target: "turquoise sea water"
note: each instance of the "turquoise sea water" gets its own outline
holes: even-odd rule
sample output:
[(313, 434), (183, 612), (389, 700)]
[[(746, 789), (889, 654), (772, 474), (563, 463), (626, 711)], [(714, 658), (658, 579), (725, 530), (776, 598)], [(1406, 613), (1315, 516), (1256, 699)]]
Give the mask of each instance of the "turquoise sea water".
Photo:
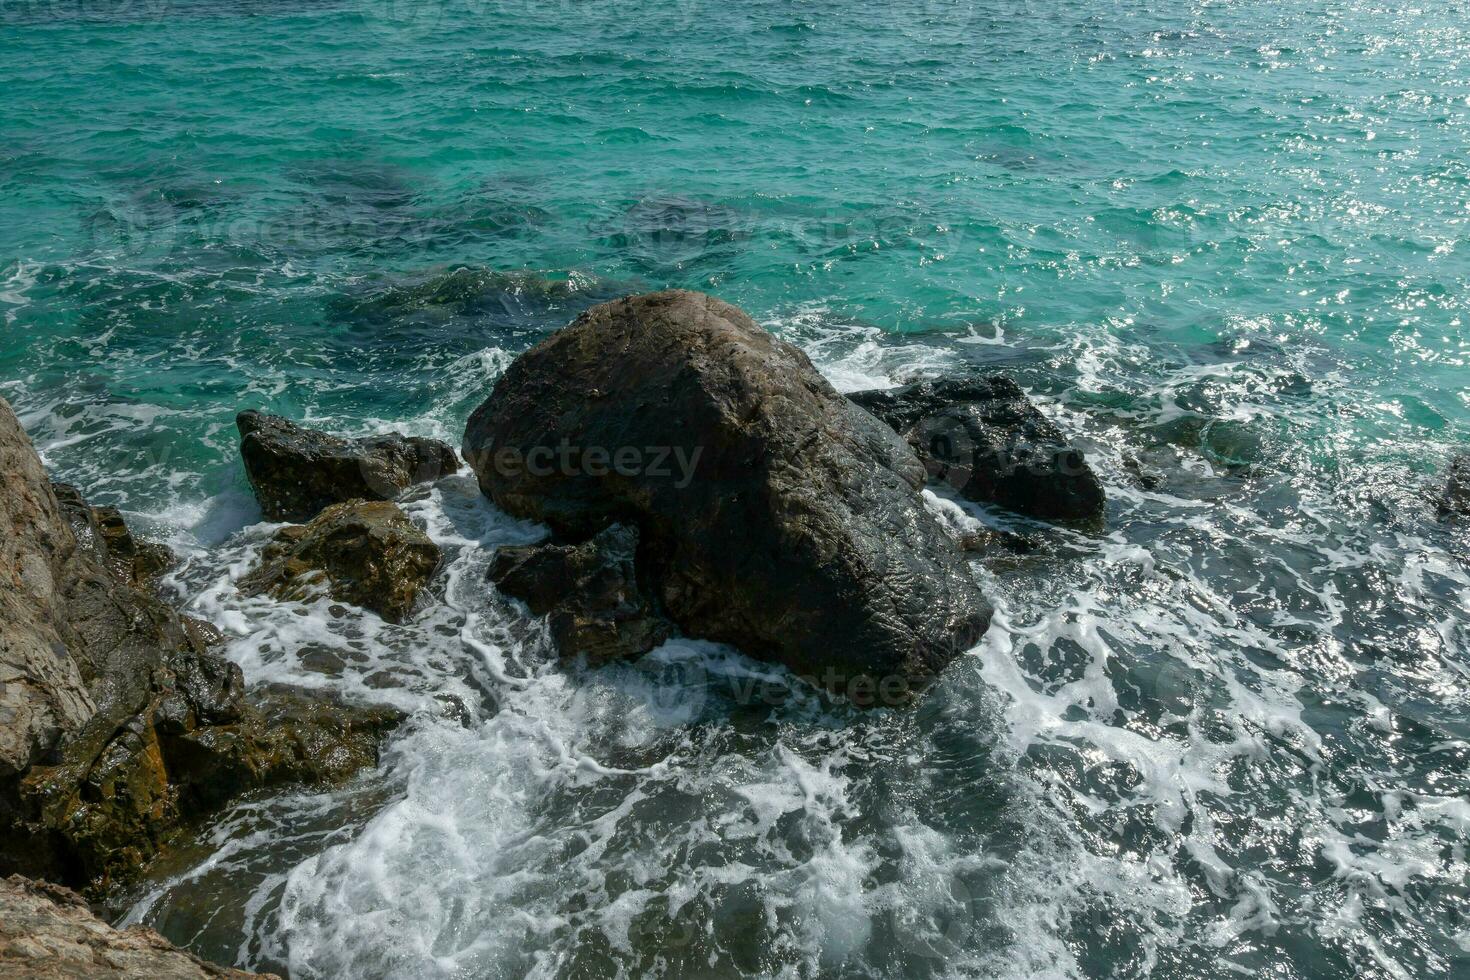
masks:
[[(1100, 976), (1449, 977), (1470, 973), (1470, 539), (1435, 516), (1435, 491), (1451, 454), (1469, 445), (1470, 14), (1451, 4), (898, 0), (880, 5), (820, 0), (359, 0), (0, 0), (0, 382), (53, 469), (189, 555), (171, 583), (181, 601), (225, 627), (249, 679), (319, 684), (412, 711), (376, 777), (344, 792), (247, 801), (132, 897), (126, 913), (217, 959), (311, 976)], [(430, 610), (401, 629), (347, 610), (239, 599), (232, 586), (266, 538), (237, 462), (233, 413), (259, 406), (350, 434), (397, 428), (451, 440), (512, 356), (592, 302), (663, 285), (703, 289), (736, 303), (798, 345), (844, 390), (974, 366), (1012, 371), (1093, 457), (1110, 489), (1108, 528), (1098, 536), (1038, 528), (1040, 554), (980, 563), (1000, 613), (986, 640), (915, 713), (858, 715), (798, 690), (782, 708), (744, 704), (730, 692), (770, 671), (731, 652), (679, 641), (638, 665), (593, 672), (550, 668), (537, 629), (482, 582), (494, 545), (535, 535), (451, 478), (407, 504), (450, 553)]]

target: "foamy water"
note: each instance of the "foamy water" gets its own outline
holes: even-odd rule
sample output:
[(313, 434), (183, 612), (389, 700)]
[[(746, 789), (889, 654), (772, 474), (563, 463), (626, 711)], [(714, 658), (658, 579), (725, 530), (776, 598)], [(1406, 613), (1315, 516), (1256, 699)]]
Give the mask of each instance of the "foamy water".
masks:
[[(594, 670), (555, 666), (540, 627), (485, 582), (494, 548), (538, 539), (539, 528), (498, 514), (464, 474), (409, 493), (405, 505), (448, 555), (423, 612), (401, 627), (326, 600), (306, 605), (238, 596), (235, 587), (273, 527), (258, 524), (193, 553), (169, 583), (190, 611), (222, 625), (248, 678), (319, 686), (409, 711), (379, 770), (339, 793), (287, 795), (240, 804), (211, 829), (198, 855), (142, 893), (123, 921), (147, 923), (221, 960), (308, 976), (823, 975), (1090, 976), (1106, 963), (1150, 973), (1260, 968), (1282, 957), (1401, 977), (1447, 969), (1468, 940), (1451, 900), (1468, 869), (1462, 845), (1470, 816), (1456, 764), (1468, 750), (1450, 703), (1421, 711), (1427, 690), (1459, 691), (1466, 668), (1457, 658), (1470, 580), (1463, 567), (1408, 530), (1349, 529), (1334, 500), (1300, 496), (1288, 522), (1251, 505), (1281, 492), (1276, 480), (1244, 481), (1218, 499), (1138, 490), (1102, 452), (1112, 502), (1108, 533), (1095, 537), (1004, 520), (936, 488), (929, 505), (957, 526), (999, 522), (1043, 541), (1040, 555), (988, 558), (976, 568), (998, 608), (992, 630), (915, 711), (860, 713), (826, 700), (777, 669), (712, 644), (677, 639), (637, 663)], [(944, 367), (948, 354), (887, 343), (861, 326), (829, 321), (817, 332), (800, 317), (772, 325), (799, 338), (837, 382), (883, 383)], [(1391, 669), (1340, 633), (1356, 617), (1371, 616), (1385, 632), (1425, 613), (1407, 646), (1419, 656)], [(1394, 610), (1362, 608), (1367, 587), (1393, 594)], [(1254, 384), (1232, 385), (1238, 413), (1253, 411)], [(443, 433), (445, 420), (424, 417), (406, 428)], [(1159, 381), (1170, 392), (1191, 381), (1175, 372)]]
[[(250, 681), (284, 680), (407, 711), (377, 770), (336, 793), (291, 792), (240, 802), (117, 909), (216, 960), (311, 977), (455, 976), (1458, 977), (1470, 971), (1466, 848), (1470, 775), (1470, 537), (1434, 512), (1447, 461), (1470, 444), (1464, 244), (1470, 23), (1457, 5), (941, 0), (429, 4), (191, 1), (135, 4), (10, 3), (0, 15), (0, 383), (53, 471), (186, 556), (168, 584), (178, 602), (222, 627)], [(394, 429), (458, 441), (466, 418), (515, 355), (596, 301), (665, 285), (712, 291), (800, 345), (844, 392), (964, 370), (1006, 370), (1085, 448), (1109, 491), (1106, 530), (1081, 534), (981, 511), (934, 487), (928, 504), (954, 527), (994, 524), (1034, 539), (1031, 553), (984, 555), (975, 568), (998, 611), (989, 633), (912, 712), (855, 713), (732, 651), (681, 639), (636, 663), (592, 671), (553, 665), (541, 629), (483, 580), (495, 547), (542, 533), (493, 510), (464, 475), (412, 491), (403, 503), (448, 554), (421, 614), (399, 627), (346, 607), (241, 598), (234, 587), (269, 536), (240, 469), (234, 412), (257, 407), (349, 435)]]

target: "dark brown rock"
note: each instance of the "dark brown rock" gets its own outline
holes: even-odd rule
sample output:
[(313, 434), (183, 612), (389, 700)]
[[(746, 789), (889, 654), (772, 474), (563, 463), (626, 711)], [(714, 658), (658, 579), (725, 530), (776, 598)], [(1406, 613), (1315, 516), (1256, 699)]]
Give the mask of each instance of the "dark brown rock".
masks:
[(21, 779), (16, 793), (20, 811), (4, 847), (0, 847), (0, 866), (77, 884), (99, 893), (116, 883), (128, 881), (183, 828), (243, 793), (297, 782), (338, 783), (360, 768), (375, 766), (379, 741), (402, 717), (389, 708), (346, 706), (327, 694), (270, 687), (247, 698), (239, 667), (220, 658), (186, 652), (172, 654), (151, 669), (144, 703), (128, 711), (102, 711), (65, 744), (56, 764), (36, 764)]
[(395, 504), (384, 501), (354, 501), (330, 506), (308, 524), (283, 527), (263, 551), (260, 565), (239, 582), (244, 594), (269, 594), (284, 600), (301, 600), (326, 593), (336, 600), (375, 611), (390, 622), (400, 622), (412, 611), (418, 595), (440, 563), (442, 555), (438, 547)]
[(57, 495), (8, 405), (0, 399), (0, 873), (19, 872), (85, 888), (96, 895), (133, 876), (182, 828), (240, 792), (291, 780), (336, 780), (351, 766), (371, 763), (361, 740), (381, 734), (384, 717), (339, 707), (316, 695), (295, 718), (263, 713), (249, 703), (239, 667), (209, 652), (220, 634), (207, 624), (178, 615), (153, 593), (147, 563), (138, 564), (139, 547), (124, 523), (94, 509), (67, 487)]
[(275, 975), (259, 975), (216, 966), (174, 946), (153, 930), (137, 926), (119, 931), (96, 917), (81, 896), (63, 887), (14, 876), (0, 880), (0, 975), (17, 980), (245, 980), (252, 977), (270, 978)]
[(921, 457), (931, 478), (948, 483), (970, 500), (998, 505), (1021, 514), (1052, 521), (1096, 521), (1102, 517), (1105, 501), (1102, 485), (1080, 451), (1070, 445), (1058, 427), (1038, 411), (1015, 382), (1001, 374), (981, 377), (954, 377), (920, 382), (896, 389), (855, 393), (849, 398), (901, 434)]
[(237, 415), (237, 426), (242, 436), (241, 451), (248, 478), (266, 518), (277, 521), (306, 522), (330, 505), (351, 500), (393, 500), (411, 485), (431, 481), (458, 471), (458, 461), (451, 447), (435, 440), (391, 434), (351, 440), (304, 428), (283, 418), (247, 410)]
[(963, 532), (957, 541), (963, 551), (987, 555), (1005, 554), (1020, 555), (1030, 554), (1038, 551), (1039, 545), (1034, 538), (1001, 529), (987, 527)]
[(391, 707), (347, 705), (328, 692), (270, 685), (250, 692), (249, 709), (233, 722), (199, 726), (170, 735), (162, 746), (166, 766), (192, 797), (185, 803), (199, 813), (222, 805), (239, 793), (294, 783), (335, 785), (378, 763), (380, 741), (402, 721), (403, 715)]
[(636, 527), (613, 525), (579, 545), (546, 544), (499, 549), (488, 574), (504, 593), (524, 601), (534, 615), (547, 616), (551, 634), (563, 658), (585, 657), (593, 664), (641, 656), (673, 635), (673, 626), (656, 611), (653, 598), (640, 588), (635, 567), (638, 539)]
[(654, 591), (664, 612), (689, 635), (735, 644), (749, 654), (784, 662), (798, 673), (864, 703), (904, 701), (983, 634), (991, 612), (955, 545), (919, 499), (925, 471), (911, 450), (887, 427), (837, 394), (798, 349), (767, 334), (743, 312), (714, 298), (683, 290), (617, 300), (593, 309), (515, 361), (469, 421), (463, 448), (484, 492), (511, 514), (546, 522), (566, 541), (581, 541), (615, 522), (636, 526), (641, 536), (637, 573)]
[(119, 511), (112, 507), (90, 506), (76, 487), (57, 483), (53, 488), (63, 516), (70, 526), (79, 545), (90, 552), (98, 563), (109, 569), (120, 581), (142, 588), (151, 589), (157, 577), (171, 567), (176, 559), (165, 545), (142, 541), (134, 536)]

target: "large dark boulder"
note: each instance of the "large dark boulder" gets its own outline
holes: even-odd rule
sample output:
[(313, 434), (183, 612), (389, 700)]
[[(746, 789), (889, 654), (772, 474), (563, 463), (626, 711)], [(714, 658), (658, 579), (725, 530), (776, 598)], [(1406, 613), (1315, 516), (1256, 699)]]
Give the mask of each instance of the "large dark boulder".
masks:
[(1100, 482), (1080, 451), (1068, 443), (1063, 433), (1029, 401), (1019, 386), (1004, 375), (932, 379), (889, 390), (861, 392), (849, 396), (851, 400), (892, 427), (916, 450), (932, 478), (946, 482), (970, 500), (997, 505), (1027, 516), (1056, 521), (1096, 521), (1102, 517), (1106, 499)]
[(411, 485), (432, 481), (457, 471), (459, 463), (451, 447), (435, 440), (391, 434), (359, 439), (346, 439), (302, 427), (283, 418), (248, 410), (237, 415), (237, 426), (242, 436), (241, 453), (249, 480), (265, 516), (272, 521), (307, 522), (328, 505), (354, 500), (393, 500)]
[(180, 829), (241, 792), (294, 780), (327, 781), (343, 778), (346, 768), (368, 764), (365, 739), (375, 742), (390, 721), (379, 709), (350, 709), (313, 696), (310, 711), (263, 710), (251, 702), (239, 667), (209, 649), (221, 638), (209, 625), (181, 616), (159, 599), (150, 582), (165, 554), (134, 537), (116, 512), (92, 507), (71, 487), (54, 488), (9, 406), (0, 398), (0, 874), (18, 872), (83, 888), (95, 895), (132, 878)]
[(502, 547), (496, 554), (488, 575), (505, 594), (524, 601), (535, 616), (547, 616), (551, 635), (562, 657), (585, 657), (594, 664), (640, 656), (670, 638), (673, 626), (655, 609), (655, 600), (639, 583), (636, 567), (638, 529), (616, 523), (588, 540), (575, 545), (554, 543)]
[(697, 292), (671, 291), (613, 301), (593, 309), (516, 360), (469, 420), (463, 449), (486, 495), (511, 514), (546, 522), (564, 541), (583, 541), (614, 522), (635, 526), (640, 534), (637, 574), (652, 587), (665, 613), (689, 635), (733, 644), (752, 655), (785, 663), (797, 673), (864, 703), (904, 701), (983, 635), (992, 612), (959, 551), (920, 499), (924, 468), (895, 432), (839, 395), (796, 348), (769, 335), (737, 308)]
[(306, 525), (293, 525), (280, 529), (263, 550), (260, 564), (240, 582), (241, 591), (248, 595), (268, 593), (282, 600), (305, 600), (324, 593), (337, 600), (374, 611), (391, 622), (400, 622), (412, 612), (418, 595), (441, 562), (441, 551), (395, 504), (384, 501), (353, 501), (328, 507)]

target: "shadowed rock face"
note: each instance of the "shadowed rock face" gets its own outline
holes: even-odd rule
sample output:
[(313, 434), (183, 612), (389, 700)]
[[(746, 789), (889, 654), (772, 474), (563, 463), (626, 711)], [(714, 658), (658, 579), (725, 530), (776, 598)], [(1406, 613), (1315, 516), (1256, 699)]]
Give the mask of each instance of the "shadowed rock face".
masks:
[(327, 506), (352, 500), (392, 500), (413, 484), (432, 481), (457, 471), (459, 463), (451, 447), (434, 440), (393, 434), (350, 440), (304, 428), (285, 419), (248, 410), (237, 415), (237, 426), (242, 436), (241, 451), (247, 475), (265, 516), (272, 521), (308, 522)]
[(956, 377), (920, 382), (892, 390), (862, 392), (850, 395), (851, 400), (886, 423), (906, 439), (925, 464), (931, 478), (948, 483), (970, 500), (997, 505), (1042, 520), (1095, 521), (1102, 517), (1105, 499), (1101, 484), (1080, 451), (1070, 445), (1059, 428), (1036, 409), (1015, 382), (1001, 375), (982, 377)]
[(308, 524), (283, 527), (263, 551), (260, 565), (242, 580), (239, 587), (246, 594), (269, 593), (283, 600), (301, 600), (319, 594), (375, 611), (390, 622), (400, 622), (412, 611), (417, 597), (440, 563), (441, 551), (394, 503), (382, 501), (354, 501), (330, 506)]
[(752, 655), (780, 661), (806, 677), (864, 703), (903, 701), (984, 634), (991, 611), (954, 544), (920, 501), (924, 467), (893, 431), (834, 391), (798, 349), (769, 335), (738, 309), (700, 293), (672, 291), (619, 300), (595, 308), (515, 361), (469, 421), (463, 448), (484, 492), (511, 514), (545, 522), (566, 540), (581, 541), (616, 522), (639, 530), (638, 576), (650, 583), (667, 615), (690, 635), (731, 643)]
[(655, 610), (652, 598), (639, 586), (635, 565), (638, 542), (637, 528), (614, 524), (580, 545), (547, 544), (500, 548), (488, 573), (503, 593), (525, 601), (534, 615), (547, 615), (552, 636), (562, 657), (586, 656), (593, 664), (643, 655), (673, 635), (672, 625)]
[(153, 930), (138, 926), (118, 931), (96, 917), (79, 894), (62, 887), (31, 881), (16, 875), (0, 881), (0, 975), (31, 980), (75, 980), (106, 977), (115, 980), (244, 980), (258, 975), (216, 966), (175, 947)]
[(298, 704), (276, 698), (265, 713), (248, 702), (239, 667), (207, 650), (220, 636), (211, 626), (179, 615), (160, 601), (149, 583), (162, 553), (135, 540), (116, 513), (89, 507), (76, 491), (63, 487), (59, 499), (8, 404), (0, 402), (0, 682), (0, 873), (16, 871), (86, 888), (95, 895), (133, 876), (182, 826), (244, 791), (300, 779), (323, 781), (343, 778), (347, 769), (375, 762), (378, 740), (397, 717), (380, 709), (341, 708), (317, 696)]

